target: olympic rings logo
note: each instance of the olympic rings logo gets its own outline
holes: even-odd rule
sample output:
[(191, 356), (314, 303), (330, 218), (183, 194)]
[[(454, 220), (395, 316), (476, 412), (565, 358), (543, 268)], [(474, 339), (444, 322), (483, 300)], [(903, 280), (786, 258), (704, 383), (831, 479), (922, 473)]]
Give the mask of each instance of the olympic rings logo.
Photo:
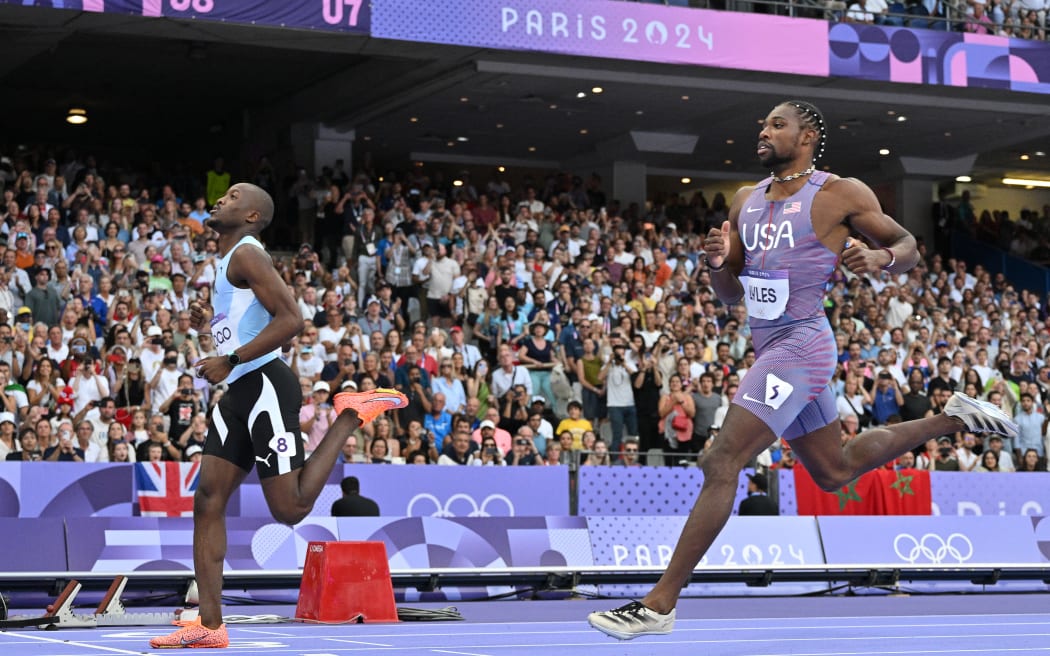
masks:
[[(416, 494), (409, 502), (406, 511), (406, 516), (428, 516), (445, 518), (468, 517), (515, 516), (515, 507), (509, 498), (501, 494), (492, 494), (486, 497), (479, 506), (476, 500), (470, 495), (463, 493), (452, 494), (443, 504), (436, 496), (426, 493)], [(494, 515), (490, 508), (490, 504), (494, 504), (493, 511), (501, 504), (504, 512)], [(418, 502), (421, 507), (418, 514), (414, 511)], [(425, 510), (431, 510), (428, 506), (432, 506), (433, 512), (427, 514)]]
[(948, 558), (953, 561), (960, 563), (968, 561), (974, 555), (974, 547), (971, 541), (966, 535), (959, 533), (952, 533), (946, 539), (935, 533), (926, 533), (920, 539), (908, 533), (900, 533), (894, 540), (894, 550), (900, 559), (910, 564), (914, 564), (920, 561), (931, 564), (940, 564)]

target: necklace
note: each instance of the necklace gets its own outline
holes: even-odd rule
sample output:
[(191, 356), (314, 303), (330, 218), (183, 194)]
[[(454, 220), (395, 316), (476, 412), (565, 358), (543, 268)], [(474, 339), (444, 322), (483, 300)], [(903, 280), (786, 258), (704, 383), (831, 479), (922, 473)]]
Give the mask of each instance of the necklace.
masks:
[(779, 177), (771, 172), (772, 179), (774, 182), (781, 183), (788, 182), (813, 173), (815, 170), (815, 165), (811, 165), (809, 168), (794, 174), (784, 177)]

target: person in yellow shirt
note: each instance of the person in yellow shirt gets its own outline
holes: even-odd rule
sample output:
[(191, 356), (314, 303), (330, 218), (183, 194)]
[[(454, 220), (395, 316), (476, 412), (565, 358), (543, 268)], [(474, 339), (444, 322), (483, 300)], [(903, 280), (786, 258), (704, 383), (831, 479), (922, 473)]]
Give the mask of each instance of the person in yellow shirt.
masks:
[(582, 443), (582, 437), (585, 432), (594, 430), (590, 421), (581, 417), (582, 413), (582, 406), (577, 400), (571, 400), (567, 407), (570, 416), (560, 421), (554, 433), (557, 437), (567, 430), (573, 437), (572, 450), (579, 450), (583, 448)]
[(224, 169), (224, 159), (220, 157), (214, 161), (214, 168), (206, 173), (206, 191), (207, 207), (212, 208), (218, 199), (222, 197), (230, 187), (230, 173)]

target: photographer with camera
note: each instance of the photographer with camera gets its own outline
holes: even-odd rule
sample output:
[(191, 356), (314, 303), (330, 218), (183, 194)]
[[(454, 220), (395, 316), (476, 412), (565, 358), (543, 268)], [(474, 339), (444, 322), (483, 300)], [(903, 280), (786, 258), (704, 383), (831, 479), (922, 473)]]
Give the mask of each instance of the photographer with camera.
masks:
[(617, 452), (622, 444), (625, 428), (627, 436), (638, 436), (638, 423), (631, 377), (637, 372), (637, 368), (626, 359), (627, 346), (618, 332), (612, 335), (612, 355), (599, 372), (598, 381), (606, 386), (607, 409), (612, 429), (610, 451)]
[(482, 439), (481, 448), (470, 456), (468, 465), (475, 466), (505, 466), (508, 464), (503, 454), (497, 446), (494, 437), (490, 436)]
[[(73, 438), (73, 432), (71, 420), (65, 420), (59, 423), (57, 431), (58, 437), (58, 442), (56, 446), (52, 446), (45, 449), (43, 457), (43, 461), (62, 462), (85, 462), (85, 451), (79, 447)], [(4, 423), (0, 418), (0, 426)]]
[[(203, 411), (199, 392), (194, 389), (194, 381), (192, 376), (188, 374), (177, 375), (177, 386), (158, 409), (158, 413), (168, 415), (168, 436), (182, 437), (191, 426), (194, 416)], [(186, 443), (179, 443), (180, 448), (185, 449)]]

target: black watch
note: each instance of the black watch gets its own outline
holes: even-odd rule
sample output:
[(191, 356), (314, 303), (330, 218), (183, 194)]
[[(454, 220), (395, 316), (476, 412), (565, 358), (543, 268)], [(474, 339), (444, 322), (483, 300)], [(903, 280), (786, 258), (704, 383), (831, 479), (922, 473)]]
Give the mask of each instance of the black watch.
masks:
[(236, 352), (231, 352), (227, 357), (228, 362), (230, 365), (235, 367), (241, 363), (241, 359)]

